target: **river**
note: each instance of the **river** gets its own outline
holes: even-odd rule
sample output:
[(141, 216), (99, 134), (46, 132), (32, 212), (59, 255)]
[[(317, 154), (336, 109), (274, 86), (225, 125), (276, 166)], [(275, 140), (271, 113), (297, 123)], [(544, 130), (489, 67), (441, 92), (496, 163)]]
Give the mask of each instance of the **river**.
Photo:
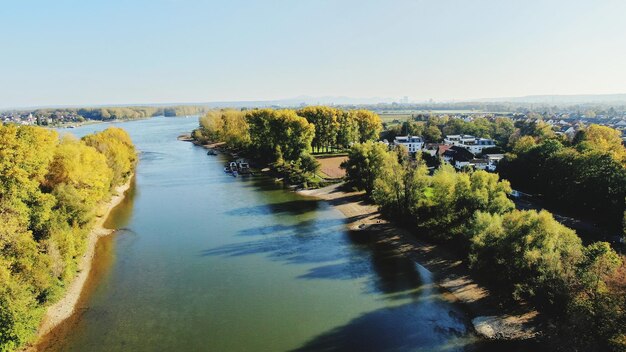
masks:
[[(106, 225), (119, 229), (115, 234), (100, 240), (97, 247), (95, 264), (80, 302), (78, 312), (43, 341), (40, 349), (48, 351), (466, 351), (481, 350), (478, 339), (472, 334), (469, 319), (460, 307), (449, 301), (432, 282), (431, 274), (421, 266), (395, 253), (393, 249), (359, 240), (345, 230), (343, 216), (325, 202), (312, 200), (284, 190), (270, 179), (262, 177), (232, 177), (222, 172), (225, 158), (207, 155), (204, 149), (176, 140), (177, 136), (196, 127), (197, 118), (158, 118), (113, 124), (128, 131), (140, 152), (140, 158), (133, 186), (124, 202), (113, 211)], [(111, 126), (105, 122), (62, 131), (80, 136)]]

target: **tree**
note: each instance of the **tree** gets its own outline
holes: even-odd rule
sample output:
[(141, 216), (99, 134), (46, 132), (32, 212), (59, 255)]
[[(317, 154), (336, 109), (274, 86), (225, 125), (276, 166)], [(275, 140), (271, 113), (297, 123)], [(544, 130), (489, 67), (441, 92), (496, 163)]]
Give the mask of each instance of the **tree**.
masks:
[(110, 127), (101, 132), (85, 136), (83, 140), (86, 145), (93, 147), (106, 157), (108, 167), (112, 170), (113, 174), (111, 184), (112, 186), (124, 184), (127, 181), (135, 167), (137, 160), (137, 155), (133, 144), (128, 133), (122, 129), (114, 127)]
[(587, 350), (594, 351), (623, 350), (625, 346), (623, 337), (626, 332), (625, 319), (623, 308), (626, 304), (623, 289), (616, 288), (612, 281), (621, 281), (616, 274), (623, 263), (619, 255), (605, 242), (596, 242), (584, 248), (582, 258), (576, 267), (577, 274), (571, 285), (571, 297), (567, 309), (568, 326), (572, 329), (563, 329), (563, 334), (578, 347)]
[(515, 298), (522, 299), (529, 299), (536, 304), (548, 309), (563, 309), (568, 297), (568, 284), (575, 276), (575, 265), (582, 256), (582, 244), (575, 232), (559, 223), (546, 211), (514, 211), (501, 215), (477, 214), (470, 228), (471, 241), (470, 264), (472, 268), (488, 273), (491, 278), (500, 281), (512, 291)]
[(506, 147), (511, 136), (514, 133), (515, 129), (514, 123), (511, 119), (499, 117), (495, 119), (492, 129), (491, 135), (500, 146)]
[(404, 147), (400, 147), (396, 152), (396, 157), (392, 153), (383, 160), (385, 172), (380, 173), (374, 183), (374, 188), (372, 194), (373, 201), (381, 207), (382, 213), (405, 224), (415, 224), (414, 210), (419, 207), (426, 198), (426, 194), (429, 184), (428, 169), (420, 157), (415, 162), (404, 154)]
[(320, 164), (315, 157), (312, 156), (308, 154), (306, 154), (301, 157), (299, 162), (300, 164), (300, 168), (305, 172), (311, 173), (315, 173), (319, 170), (320, 166)]
[(303, 155), (311, 151), (311, 145), (315, 132), (315, 127), (304, 118), (299, 116), (292, 110), (280, 110), (262, 109), (247, 112), (246, 119), (249, 125), (251, 148), (258, 156), (272, 162), (276, 161), (278, 157), (275, 152), (279, 149), (285, 161), (296, 161)]
[[(99, 202), (108, 198), (115, 167), (122, 165), (134, 165), (134, 146), (124, 131), (111, 129), (81, 141), (71, 137), (65, 137), (59, 142), (56, 132), (37, 127), (1, 125), (0, 130), (0, 351), (18, 349), (34, 337), (45, 307), (56, 299), (69, 279), (74, 276), (78, 259), (84, 250), (84, 242), (91, 219)], [(123, 151), (128, 160), (121, 160), (119, 150)], [(87, 140), (96, 147), (88, 146)]]
[(312, 145), (318, 152), (324, 147), (328, 152), (328, 148), (336, 144), (338, 131), (340, 126), (338, 122), (339, 116), (343, 114), (338, 110), (330, 107), (322, 106), (309, 106), (296, 111), (298, 115), (305, 118), (307, 121), (315, 126), (315, 135), (312, 141)]
[(626, 148), (624, 148), (621, 136), (621, 132), (606, 126), (591, 124), (585, 131), (579, 140), (579, 147), (583, 150), (594, 150), (602, 152), (609, 152), (619, 162), (626, 163)]
[(442, 134), (440, 130), (435, 126), (430, 125), (426, 128), (423, 133), (424, 138), (426, 142), (432, 143), (436, 143), (442, 140)]
[(234, 149), (245, 148), (249, 145), (250, 141), (249, 127), (246, 118), (245, 112), (231, 109), (225, 109), (221, 110), (212, 110), (208, 112), (200, 118), (200, 128), (194, 131), (194, 135), (196, 139), (202, 139), (203, 142), (207, 141), (218, 142), (225, 142), (228, 147)]
[(369, 141), (364, 143), (354, 144), (351, 148), (348, 155), (348, 159), (342, 163), (341, 167), (346, 170), (346, 179), (349, 185), (358, 190), (365, 190), (367, 194), (371, 194), (374, 188), (374, 181), (383, 173), (388, 172), (385, 167), (388, 162), (389, 155), (387, 148), (384, 144)]
[(346, 111), (341, 111), (337, 118), (338, 128), (337, 132), (336, 145), (341, 148), (348, 148), (354, 143), (358, 143), (360, 135), (359, 134), (359, 126), (358, 121), (354, 117), (354, 115)]
[(602, 222), (615, 229), (619, 228), (623, 217), (624, 201), (626, 194), (626, 169), (609, 151), (587, 150), (581, 152), (574, 148), (566, 148), (556, 139), (549, 139), (537, 144), (528, 136), (524, 136), (516, 143), (513, 154), (507, 154), (498, 167), (500, 174), (514, 184), (516, 188), (530, 193), (542, 195), (547, 204), (557, 209), (561, 209), (595, 221)]
[(370, 111), (366, 110), (354, 110), (350, 111), (357, 123), (359, 128), (359, 141), (362, 143), (369, 141), (377, 141), (382, 130), (382, 123), (380, 117), (376, 114)]
[(468, 221), (478, 211), (500, 214), (511, 210), (515, 205), (506, 197), (511, 191), (508, 181), (500, 181), (497, 175), (488, 173), (484, 171), (479, 171), (468, 173), (457, 173), (451, 165), (445, 164), (435, 171), (430, 181), (428, 189), (425, 193), (426, 198), (419, 206), (414, 209), (414, 216), (418, 219), (416, 227), (436, 240), (448, 240), (455, 239), (455, 244), (462, 248), (469, 245), (469, 240), (466, 235)]

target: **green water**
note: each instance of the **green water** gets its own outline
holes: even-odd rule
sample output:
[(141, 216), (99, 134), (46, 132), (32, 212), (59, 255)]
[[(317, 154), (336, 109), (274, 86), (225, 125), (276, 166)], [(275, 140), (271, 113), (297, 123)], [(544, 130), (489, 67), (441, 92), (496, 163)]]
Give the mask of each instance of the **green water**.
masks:
[[(464, 312), (446, 300), (432, 284), (430, 273), (418, 265), (397, 255), (393, 250), (346, 232), (342, 215), (323, 202), (314, 201), (284, 190), (271, 180), (260, 177), (231, 177), (221, 171), (224, 161), (189, 143), (177, 141), (176, 136), (195, 128), (196, 118), (154, 118), (147, 120), (117, 124), (130, 133), (141, 154), (133, 188), (124, 203), (114, 211), (106, 225), (120, 229), (117, 233), (100, 241), (97, 250), (96, 264), (78, 313), (48, 339), (41, 349), (56, 351), (379, 351), (450, 351), (479, 349)], [(106, 128), (107, 123), (67, 130), (78, 135)]]

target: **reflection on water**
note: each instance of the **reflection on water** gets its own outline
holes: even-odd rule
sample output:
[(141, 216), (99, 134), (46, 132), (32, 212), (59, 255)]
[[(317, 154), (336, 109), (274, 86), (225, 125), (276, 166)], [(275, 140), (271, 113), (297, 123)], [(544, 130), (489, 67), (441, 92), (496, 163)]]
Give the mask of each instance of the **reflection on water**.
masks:
[(132, 177), (130, 186), (128, 190), (126, 191), (125, 196), (121, 202), (113, 209), (111, 211), (108, 218), (105, 221), (103, 226), (108, 229), (122, 229), (129, 223), (133, 213), (134, 202), (137, 192), (136, 178)]
[[(430, 274), (423, 268), (401, 255), (392, 247), (372, 237), (346, 232), (344, 218), (326, 203), (301, 197), (262, 177), (231, 177), (223, 173), (222, 166), (227, 160), (220, 156), (207, 156), (205, 150), (176, 140), (177, 136), (194, 128), (197, 122), (190, 119), (156, 118), (148, 120), (118, 124), (129, 131), (141, 154), (134, 186), (106, 223), (107, 227), (125, 229), (117, 234), (103, 239), (98, 243), (96, 267), (81, 302), (82, 310), (55, 332), (41, 349), (55, 351), (288, 351), (292, 350), (361, 351), (451, 351), (476, 350), (477, 346), (466, 315), (434, 286)], [(73, 130), (84, 134), (107, 126), (93, 125)]]

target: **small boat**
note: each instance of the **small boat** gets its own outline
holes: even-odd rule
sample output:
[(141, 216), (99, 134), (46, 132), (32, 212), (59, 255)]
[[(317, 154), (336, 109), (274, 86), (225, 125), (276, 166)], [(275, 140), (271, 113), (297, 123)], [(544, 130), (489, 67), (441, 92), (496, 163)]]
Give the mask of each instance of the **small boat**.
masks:
[(212, 149), (208, 151), (207, 154), (207, 155), (211, 155), (213, 156), (218, 154)]
[(250, 167), (248, 163), (243, 161), (242, 161), (238, 163), (238, 170), (239, 170), (241, 174), (250, 174)]

